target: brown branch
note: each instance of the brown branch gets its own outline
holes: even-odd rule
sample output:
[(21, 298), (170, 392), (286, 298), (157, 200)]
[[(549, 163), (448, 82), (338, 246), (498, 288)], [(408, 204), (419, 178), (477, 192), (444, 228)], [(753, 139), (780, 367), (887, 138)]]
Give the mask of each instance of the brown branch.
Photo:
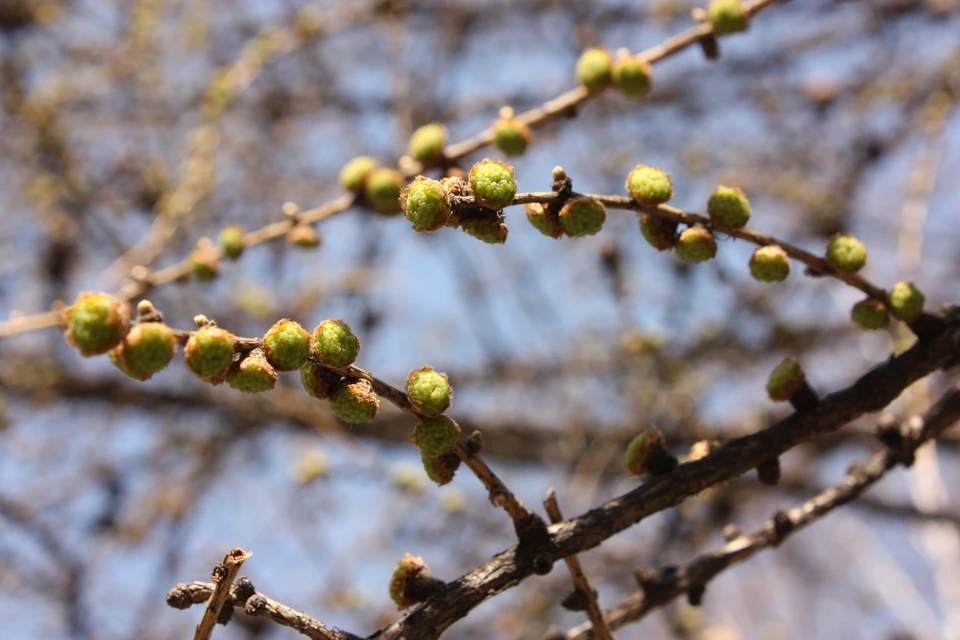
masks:
[(219, 618), (224, 605), (229, 597), (231, 588), (243, 563), (251, 554), (237, 547), (226, 554), (222, 563), (218, 563), (214, 568), (212, 575), (215, 585), (209, 598), (201, 620), (195, 629), (194, 640), (209, 640), (214, 626)]

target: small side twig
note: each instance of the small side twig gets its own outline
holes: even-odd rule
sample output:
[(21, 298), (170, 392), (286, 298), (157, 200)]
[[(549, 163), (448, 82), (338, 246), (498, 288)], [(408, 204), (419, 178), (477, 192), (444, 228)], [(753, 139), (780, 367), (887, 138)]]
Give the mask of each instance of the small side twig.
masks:
[(215, 586), (209, 598), (201, 620), (197, 626), (194, 635), (194, 640), (208, 640), (224, 606), (230, 596), (231, 587), (243, 563), (251, 554), (238, 547), (233, 549), (225, 555), (223, 562), (215, 565), (212, 575)]

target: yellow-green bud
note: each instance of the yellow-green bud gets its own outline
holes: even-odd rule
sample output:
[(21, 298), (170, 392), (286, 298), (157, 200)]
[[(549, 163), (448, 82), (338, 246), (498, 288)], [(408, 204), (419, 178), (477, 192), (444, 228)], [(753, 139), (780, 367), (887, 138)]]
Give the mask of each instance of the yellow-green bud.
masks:
[(417, 411), (428, 416), (437, 416), (441, 414), (449, 407), (453, 392), (446, 375), (438, 372), (430, 367), (424, 367), (410, 373), (406, 383), (406, 389), (408, 397)]
[(774, 401), (788, 401), (805, 385), (805, 375), (798, 361), (788, 357), (780, 363), (771, 373), (766, 388), (770, 399)]
[(219, 238), (219, 242), (225, 256), (231, 260), (235, 260), (240, 257), (245, 248), (245, 236), (243, 228), (238, 225), (230, 225), (225, 227), (220, 231)]
[(576, 77), (579, 83), (593, 92), (609, 85), (612, 79), (613, 58), (609, 50), (603, 47), (587, 48), (580, 56), (576, 64)]
[(639, 56), (619, 56), (612, 68), (612, 79), (615, 86), (623, 95), (633, 98), (641, 98), (650, 92), (652, 84), (652, 67)]
[(663, 204), (671, 199), (673, 194), (672, 180), (669, 174), (658, 168), (644, 165), (637, 165), (628, 175), (625, 187), (630, 196), (642, 204), (655, 205)]
[(676, 243), (677, 231), (677, 223), (669, 220), (648, 214), (643, 214), (640, 219), (640, 227), (642, 235), (648, 243), (659, 251), (665, 251), (674, 247)]
[(135, 325), (127, 334), (123, 341), (109, 353), (110, 359), (119, 369), (134, 379), (145, 381), (168, 365), (176, 350), (176, 339), (171, 329), (160, 322), (143, 322)]
[(223, 381), (231, 365), (234, 351), (234, 336), (227, 331), (215, 326), (204, 326), (192, 334), (188, 340), (184, 352), (186, 365), (199, 379), (218, 385)]
[(442, 158), (447, 136), (446, 128), (438, 123), (431, 123), (422, 126), (415, 130), (410, 137), (408, 148), (408, 155), (415, 160), (425, 165), (432, 164)]
[(349, 325), (341, 320), (325, 320), (316, 327), (313, 336), (313, 348), (323, 363), (338, 368), (346, 367), (354, 362), (360, 350), (360, 342), (353, 332)]
[(711, 259), (716, 256), (717, 248), (716, 241), (712, 233), (704, 227), (698, 225), (685, 229), (678, 238), (675, 249), (677, 256), (688, 262), (697, 263)]
[(472, 166), (469, 176), (469, 185), (477, 201), (481, 205), (492, 209), (499, 210), (511, 204), (518, 188), (514, 175), (513, 167), (505, 163), (493, 160), (486, 159)]
[(443, 583), (432, 575), (422, 559), (408, 554), (398, 563), (391, 577), (389, 589), (390, 596), (397, 606), (398, 610), (402, 610), (421, 602), (441, 588)]
[(755, 251), (749, 263), (750, 271), (754, 278), (762, 282), (781, 282), (788, 277), (790, 270), (790, 263), (786, 253), (779, 245), (770, 245), (759, 248)]
[(357, 380), (350, 383), (341, 385), (332, 392), (330, 399), (330, 405), (335, 414), (346, 422), (353, 423), (371, 422), (375, 418), (379, 408), (379, 400), (368, 380)]
[(500, 118), (494, 125), (494, 141), (497, 148), (508, 156), (523, 155), (532, 139), (532, 133), (529, 126), (515, 118)]
[(747, 30), (749, 19), (740, 0), (712, 0), (707, 9), (707, 16), (715, 35), (722, 35)]
[(386, 168), (380, 168), (372, 171), (367, 178), (365, 189), (366, 198), (375, 211), (383, 215), (394, 215), (401, 211), (399, 196), (404, 184), (404, 177), (394, 169)]
[(665, 440), (660, 430), (654, 427), (650, 427), (631, 440), (627, 447), (625, 455), (625, 464), (628, 475), (635, 477), (649, 473), (649, 465), (652, 458), (657, 454), (666, 450)]
[(826, 258), (828, 263), (835, 268), (842, 271), (853, 272), (859, 271), (866, 264), (867, 254), (865, 246), (851, 234), (841, 233), (835, 235), (828, 243)]
[(206, 282), (214, 280), (219, 275), (219, 261), (216, 255), (212, 250), (204, 249), (197, 249), (190, 253), (190, 265), (195, 278), (199, 281)]
[(451, 451), (459, 439), (460, 429), (456, 422), (446, 416), (441, 416), (434, 418), (428, 418), (421, 421), (416, 427), (411, 440), (416, 447), (424, 454), (435, 457), (443, 455)]
[(605, 207), (600, 201), (590, 198), (578, 197), (570, 200), (563, 206), (559, 214), (559, 222), (564, 231), (568, 236), (577, 237), (596, 234), (602, 227), (606, 218)]
[(723, 186), (718, 186), (709, 199), (708, 204), (708, 213), (713, 224), (720, 226), (734, 228), (740, 228), (746, 225), (751, 215), (751, 207), (745, 195), (740, 189)]
[(311, 335), (298, 323), (288, 319), (282, 319), (274, 324), (264, 337), (264, 353), (267, 360), (277, 371), (292, 371), (300, 368), (306, 361), (310, 351)]
[(504, 244), (508, 233), (506, 225), (499, 221), (479, 220), (464, 221), (461, 226), (464, 232), (488, 244)]
[(127, 332), (129, 325), (129, 320), (123, 305), (117, 300), (108, 294), (85, 292), (80, 294), (74, 304), (64, 312), (64, 321), (66, 325), (65, 340), (72, 346), (78, 349), (81, 354), (86, 357), (105, 353), (119, 344)]
[(363, 191), (369, 176), (377, 167), (377, 163), (374, 158), (367, 156), (360, 156), (349, 161), (341, 170), (339, 176), (339, 181), (341, 185), (346, 191), (359, 192)]
[(313, 397), (320, 400), (326, 400), (340, 386), (341, 380), (341, 376), (317, 363), (308, 360), (300, 369), (300, 377), (301, 383), (305, 390)]
[(423, 176), (419, 176), (401, 191), (400, 201), (405, 217), (413, 223), (414, 230), (422, 232), (433, 232), (443, 227), (449, 218), (451, 212), (448, 195), (441, 182)]
[(865, 330), (877, 330), (885, 328), (889, 325), (889, 314), (887, 308), (881, 303), (875, 300), (869, 298), (854, 305), (852, 312), (852, 319), (859, 327)]
[(227, 382), (232, 388), (245, 393), (259, 393), (271, 390), (274, 388), (278, 375), (276, 371), (265, 358), (262, 349), (256, 349), (231, 367), (227, 376)]
[(452, 481), (456, 471), (461, 463), (461, 459), (454, 453), (450, 453), (437, 457), (433, 457), (421, 452), (421, 460), (425, 471), (428, 477), (439, 486), (445, 485)]
[(564, 233), (559, 221), (558, 213), (552, 208), (539, 203), (530, 203), (524, 205), (525, 212), (528, 220), (534, 227), (544, 235), (555, 238), (558, 238)]
[(307, 248), (313, 248), (319, 246), (321, 242), (320, 235), (312, 225), (302, 223), (298, 223), (291, 228), (287, 235), (287, 241), (292, 245)]
[(891, 313), (897, 318), (906, 322), (910, 322), (916, 319), (923, 311), (925, 300), (924, 294), (912, 283), (900, 282), (894, 286), (888, 295), (889, 308)]

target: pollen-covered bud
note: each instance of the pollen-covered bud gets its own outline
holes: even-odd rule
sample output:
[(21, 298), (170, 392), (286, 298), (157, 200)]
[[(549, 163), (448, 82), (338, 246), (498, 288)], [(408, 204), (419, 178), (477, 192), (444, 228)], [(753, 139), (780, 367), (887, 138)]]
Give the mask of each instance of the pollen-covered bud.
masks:
[(835, 268), (842, 271), (853, 272), (859, 271), (866, 264), (867, 254), (865, 246), (851, 234), (841, 233), (836, 235), (828, 242), (826, 257), (827, 262)]
[(770, 399), (774, 401), (785, 401), (789, 400), (802, 389), (806, 381), (804, 372), (797, 360), (788, 357), (780, 363), (771, 373), (766, 388)]
[(334, 413), (343, 420), (350, 423), (357, 423), (370, 422), (376, 417), (379, 407), (379, 400), (370, 383), (366, 380), (361, 379), (340, 386), (333, 391), (330, 398), (330, 406)]
[(552, 208), (539, 203), (524, 204), (524, 209), (528, 220), (534, 227), (544, 235), (554, 238), (558, 238), (563, 234), (563, 230), (560, 224), (558, 213)]
[(529, 126), (512, 116), (500, 118), (494, 125), (494, 141), (497, 148), (508, 156), (515, 156), (523, 154), (532, 140), (532, 133)]
[(360, 156), (349, 161), (341, 170), (339, 174), (339, 181), (343, 189), (354, 192), (363, 192), (368, 176), (377, 168), (377, 163), (374, 158), (367, 156)]
[(456, 422), (445, 416), (423, 419), (416, 427), (411, 441), (422, 453), (434, 457), (443, 455), (451, 451), (459, 439), (460, 429)]
[(449, 407), (453, 392), (446, 375), (438, 372), (429, 366), (411, 372), (406, 382), (406, 389), (408, 397), (417, 411), (429, 416), (437, 416), (441, 414)]
[(399, 611), (424, 601), (441, 590), (445, 582), (434, 577), (422, 559), (408, 554), (398, 563), (391, 577), (389, 591), (391, 599), (396, 603)]
[(518, 188), (514, 175), (513, 167), (505, 163), (493, 160), (486, 159), (472, 166), (469, 176), (469, 185), (478, 203), (484, 207), (499, 210), (511, 204)]
[(213, 384), (220, 384), (224, 380), (232, 362), (235, 337), (229, 332), (213, 325), (208, 325), (199, 329), (191, 335), (186, 344), (184, 352), (186, 366), (200, 379)]
[(751, 208), (748, 200), (745, 195), (740, 189), (723, 186), (718, 186), (708, 200), (708, 213), (713, 224), (731, 228), (740, 228), (746, 225), (751, 215)]
[(740, 0), (712, 0), (707, 9), (707, 16), (715, 35), (722, 35), (747, 30), (749, 18)]
[(278, 375), (275, 369), (267, 360), (262, 350), (258, 348), (250, 352), (242, 359), (231, 366), (227, 376), (227, 381), (230, 387), (245, 393), (260, 393), (272, 390), (275, 385)]
[(422, 232), (433, 232), (443, 227), (449, 218), (451, 212), (448, 194), (441, 182), (419, 175), (415, 180), (405, 187), (400, 194), (400, 202), (405, 217), (413, 223), (414, 230)]
[(461, 226), (464, 232), (488, 244), (504, 244), (508, 234), (508, 230), (505, 224), (497, 220), (472, 220), (468, 221), (464, 221)]
[(644, 165), (637, 165), (628, 175), (625, 187), (630, 196), (642, 204), (655, 205), (663, 204), (671, 199), (673, 194), (672, 180), (669, 174), (658, 168)]
[(750, 272), (754, 278), (762, 282), (780, 282), (786, 279), (790, 272), (790, 263), (786, 253), (779, 245), (767, 245), (756, 250), (749, 263)]
[(214, 280), (219, 274), (219, 261), (216, 255), (212, 250), (206, 249), (197, 249), (192, 251), (189, 258), (190, 266), (194, 276), (198, 281), (205, 282)]
[(889, 325), (889, 314), (887, 309), (881, 302), (871, 299), (866, 299), (854, 305), (851, 315), (854, 323), (864, 330), (879, 330), (885, 328)]
[(432, 164), (442, 158), (447, 136), (447, 129), (439, 123), (430, 123), (417, 128), (411, 135), (408, 146), (408, 155), (415, 160), (425, 165)]
[(368, 175), (365, 187), (366, 198), (375, 211), (383, 215), (394, 215), (401, 211), (399, 196), (404, 184), (404, 177), (397, 171), (390, 168), (380, 168), (374, 170)]
[(625, 454), (625, 462), (627, 474), (634, 477), (646, 474), (655, 475), (663, 475), (677, 466), (677, 459), (668, 452), (662, 432), (654, 427), (649, 427), (630, 441)]
[(676, 247), (676, 255), (687, 262), (697, 263), (709, 260), (716, 256), (717, 248), (717, 243), (712, 233), (707, 229), (698, 225), (684, 229), (677, 240)]
[(433, 457), (421, 452), (421, 458), (424, 469), (428, 477), (439, 486), (443, 486), (451, 482), (455, 474), (461, 463), (461, 459), (454, 453), (448, 453), (438, 457)]
[(225, 256), (231, 260), (235, 260), (239, 258), (245, 249), (245, 236), (243, 228), (238, 225), (230, 225), (225, 227), (221, 230), (218, 238), (220, 246)]
[(912, 283), (900, 282), (894, 286), (888, 295), (888, 299), (890, 311), (895, 317), (906, 322), (910, 322), (916, 319), (923, 311), (925, 300), (924, 294)]
[(343, 321), (330, 319), (324, 321), (317, 326), (313, 335), (313, 347), (322, 362), (327, 365), (340, 368), (348, 366), (354, 362), (360, 350), (360, 343), (349, 325)]
[(121, 343), (109, 353), (110, 359), (119, 369), (132, 378), (143, 381), (149, 380), (153, 375), (167, 366), (175, 353), (176, 339), (172, 330), (167, 326), (158, 322), (137, 323), (127, 334)]
[(282, 319), (274, 324), (268, 331), (263, 338), (265, 358), (278, 371), (292, 371), (300, 368), (306, 361), (310, 351), (311, 335), (298, 323), (288, 319)]
[(648, 214), (643, 214), (640, 219), (640, 226), (641, 232), (645, 240), (653, 247), (660, 251), (665, 251), (674, 247), (676, 243), (677, 231), (677, 223), (672, 221)]
[(313, 397), (320, 400), (328, 400), (333, 391), (340, 386), (341, 380), (341, 376), (317, 363), (308, 360), (300, 369), (300, 377), (301, 383), (305, 390)]
[(321, 242), (320, 235), (312, 225), (301, 223), (296, 223), (287, 234), (287, 240), (291, 245), (308, 248), (313, 248), (319, 246)]
[(568, 236), (577, 237), (596, 234), (602, 227), (606, 218), (605, 206), (600, 201), (590, 198), (578, 197), (570, 200), (563, 206), (559, 214), (559, 222), (564, 231)]
[(623, 95), (633, 98), (641, 98), (650, 92), (652, 84), (652, 68), (641, 56), (631, 56), (627, 51), (621, 51), (612, 67), (612, 78), (614, 85)]
[(67, 343), (78, 349), (82, 356), (88, 357), (105, 353), (119, 344), (127, 332), (129, 325), (129, 320), (123, 305), (117, 300), (108, 294), (85, 292), (80, 294), (74, 304), (65, 310), (64, 321), (67, 328), (64, 335)]
[(576, 80), (589, 90), (594, 91), (604, 88), (610, 84), (612, 79), (613, 57), (608, 49), (601, 47), (595, 47), (584, 50), (576, 64)]

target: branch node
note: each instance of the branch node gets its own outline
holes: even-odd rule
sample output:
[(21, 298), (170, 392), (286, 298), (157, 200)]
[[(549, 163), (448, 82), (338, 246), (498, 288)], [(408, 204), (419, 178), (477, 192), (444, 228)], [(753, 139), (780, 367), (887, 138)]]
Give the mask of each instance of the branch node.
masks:
[(773, 520), (774, 530), (774, 537), (773, 546), (778, 547), (793, 530), (795, 525), (791, 518), (786, 512), (778, 511), (774, 516)]
[(705, 585), (697, 585), (699, 586), (690, 587), (687, 593), (687, 597), (688, 603), (692, 606), (698, 607), (701, 606), (705, 590)]
[(778, 457), (772, 457), (760, 464), (757, 468), (758, 479), (763, 485), (774, 486), (780, 482), (781, 476), (781, 467)]
[(804, 380), (799, 390), (789, 398), (789, 402), (798, 413), (808, 413), (813, 411), (819, 403), (819, 398), (814, 390), (810, 386), (808, 382)]

